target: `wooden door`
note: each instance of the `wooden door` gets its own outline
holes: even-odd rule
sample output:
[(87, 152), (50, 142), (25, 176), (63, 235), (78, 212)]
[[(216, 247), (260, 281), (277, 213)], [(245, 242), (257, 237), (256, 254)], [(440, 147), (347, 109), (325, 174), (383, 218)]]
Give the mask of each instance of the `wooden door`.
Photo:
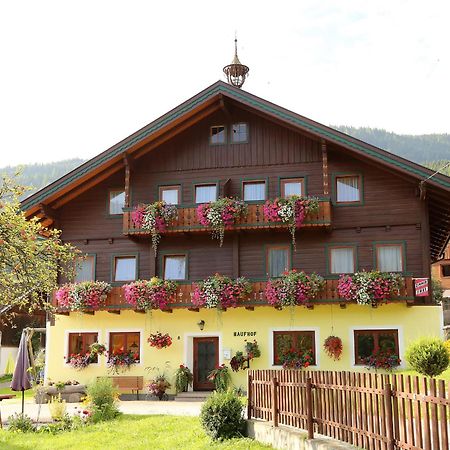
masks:
[(218, 366), (219, 360), (219, 342), (218, 337), (203, 337), (199, 338), (194, 338), (193, 344), (194, 362), (194, 371), (193, 390), (214, 390), (214, 383), (207, 379), (209, 373)]

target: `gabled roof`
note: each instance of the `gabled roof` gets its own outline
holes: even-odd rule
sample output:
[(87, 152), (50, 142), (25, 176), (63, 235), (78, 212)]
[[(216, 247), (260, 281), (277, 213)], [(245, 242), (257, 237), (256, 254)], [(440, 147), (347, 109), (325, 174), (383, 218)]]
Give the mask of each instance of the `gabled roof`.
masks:
[[(422, 166), (302, 116), (228, 84), (218, 81), (188, 100), (125, 139), (24, 200), (21, 207), (30, 215), (38, 214), (43, 205), (57, 208), (66, 201), (104, 179), (111, 174), (123, 168), (123, 159), (125, 155), (141, 156), (145, 144), (145, 153), (189, 126), (222, 107), (225, 100), (263, 115), (273, 120), (331, 144), (335, 144), (358, 156), (375, 162), (418, 181), (426, 180), (434, 172)], [(450, 177), (438, 174), (427, 181), (427, 186), (445, 200), (450, 192)], [(445, 237), (448, 239), (448, 223)]]

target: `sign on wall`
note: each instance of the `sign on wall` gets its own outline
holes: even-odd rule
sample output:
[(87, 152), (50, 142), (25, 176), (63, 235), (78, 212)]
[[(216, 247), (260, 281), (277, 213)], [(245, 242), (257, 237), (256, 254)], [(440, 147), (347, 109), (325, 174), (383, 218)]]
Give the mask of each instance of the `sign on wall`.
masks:
[(429, 279), (427, 278), (415, 278), (414, 280), (415, 296), (418, 297), (424, 297), (429, 295)]

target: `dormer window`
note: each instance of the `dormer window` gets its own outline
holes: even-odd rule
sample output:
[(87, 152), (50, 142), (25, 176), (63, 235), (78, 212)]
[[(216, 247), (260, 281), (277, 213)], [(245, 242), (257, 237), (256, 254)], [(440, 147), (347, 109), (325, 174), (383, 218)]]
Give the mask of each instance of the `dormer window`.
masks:
[(248, 141), (248, 127), (246, 123), (238, 123), (232, 125), (232, 143), (244, 143)]
[(221, 125), (217, 126), (212, 126), (210, 130), (210, 143), (214, 145), (225, 144), (226, 140), (226, 130), (225, 126)]

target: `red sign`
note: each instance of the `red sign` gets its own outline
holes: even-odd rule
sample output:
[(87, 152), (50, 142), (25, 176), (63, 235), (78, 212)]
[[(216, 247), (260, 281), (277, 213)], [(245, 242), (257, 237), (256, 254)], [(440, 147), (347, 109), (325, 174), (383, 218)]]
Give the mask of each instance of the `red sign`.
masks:
[(415, 278), (414, 280), (415, 294), (416, 297), (421, 297), (428, 296), (429, 294), (429, 279), (427, 278)]

